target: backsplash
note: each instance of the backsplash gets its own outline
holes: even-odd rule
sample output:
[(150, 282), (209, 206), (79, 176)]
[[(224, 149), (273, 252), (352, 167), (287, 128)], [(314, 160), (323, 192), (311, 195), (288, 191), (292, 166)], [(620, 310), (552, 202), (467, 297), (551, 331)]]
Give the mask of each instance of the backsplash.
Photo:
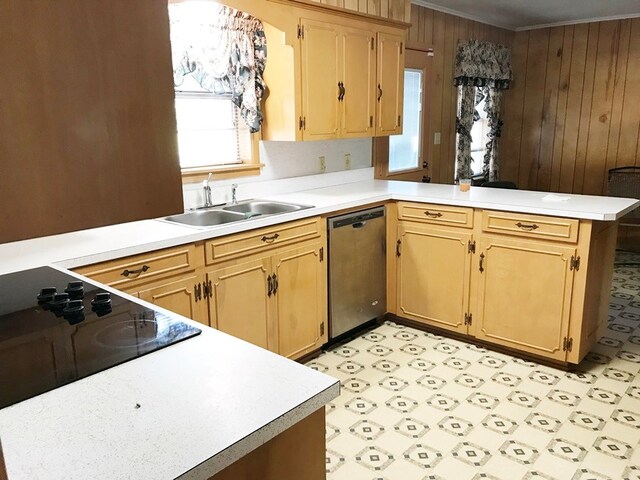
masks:
[[(368, 139), (359, 139), (303, 142), (260, 142), (260, 160), (265, 165), (259, 177), (242, 177), (235, 179), (216, 180), (210, 182), (214, 204), (230, 201), (231, 184), (238, 184), (237, 196), (239, 200), (296, 191), (364, 180), (373, 178), (372, 157), (372, 140)], [(184, 207), (188, 209), (202, 205), (202, 182), (183, 185)], [(323, 174), (320, 168), (320, 156), (324, 156), (326, 169)], [(345, 168), (345, 154), (350, 154), (350, 168)]]

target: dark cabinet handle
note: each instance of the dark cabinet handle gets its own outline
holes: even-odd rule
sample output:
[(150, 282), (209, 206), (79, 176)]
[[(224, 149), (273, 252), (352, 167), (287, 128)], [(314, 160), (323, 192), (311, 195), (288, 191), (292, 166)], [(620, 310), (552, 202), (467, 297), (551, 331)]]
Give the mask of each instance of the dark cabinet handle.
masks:
[(202, 289), (201, 284), (195, 284), (194, 287), (194, 293), (195, 301), (197, 302), (202, 299)]
[(343, 101), (346, 91), (345, 87), (343, 82), (338, 82), (339, 95), (338, 96), (338, 101)]
[(479, 266), (479, 270), (481, 273), (484, 272), (484, 262), (485, 256), (483, 252), (482, 254), (480, 254)]
[(438, 218), (443, 216), (443, 214), (439, 212), (435, 213), (433, 213), (429, 211), (425, 211), (424, 214), (429, 217), (432, 218)]
[(396, 256), (399, 257), (400, 257), (401, 253), (400, 249), (401, 245), (401, 240), (397, 240), (396, 249)]
[(271, 296), (273, 293), (273, 280), (271, 275), (270, 274), (267, 278), (268, 290), (268, 297), (272, 297)]
[(266, 243), (273, 243), (278, 237), (279, 239), (279, 235), (280, 234), (276, 233), (270, 236), (263, 236), (260, 240)]
[(142, 267), (138, 269), (132, 270), (125, 269), (121, 274), (123, 276), (128, 277), (131, 275), (138, 275), (145, 272), (149, 270), (151, 268), (147, 265), (143, 265)]
[(342, 94), (341, 99), (343, 101), (345, 97), (346, 93), (346, 88), (343, 82), (342, 83), (342, 87), (341, 85), (342, 90)]
[(279, 284), (278, 283), (278, 279), (276, 274), (273, 275), (273, 280), (274, 284), (273, 293), (275, 295), (277, 293)]
[(382, 88), (380, 84), (378, 84), (378, 98), (377, 96), (378, 103), (381, 99), (383, 94), (383, 92)]
[(540, 227), (536, 224), (523, 224), (519, 222), (515, 224), (517, 225), (516, 226), (524, 230), (531, 231), (538, 229)]

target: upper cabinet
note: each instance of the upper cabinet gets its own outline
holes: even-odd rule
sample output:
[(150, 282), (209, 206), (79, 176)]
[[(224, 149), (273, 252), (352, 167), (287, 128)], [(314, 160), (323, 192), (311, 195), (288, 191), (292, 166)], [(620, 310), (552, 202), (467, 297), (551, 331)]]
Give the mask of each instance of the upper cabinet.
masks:
[(377, 78), (378, 82), (377, 89), (376, 135), (380, 136), (402, 134), (402, 122), (404, 75), (404, 36), (379, 32), (377, 46)]
[(302, 107), (303, 115), (300, 124), (303, 140), (310, 140), (372, 136), (374, 129), (374, 95), (375, 75), (374, 36), (371, 32), (312, 20), (302, 20), (301, 25), (301, 53)]
[(410, 10), (411, 4), (410, 0), (290, 0), (290, 3), (319, 4), (325, 7), (330, 7), (342, 9), (352, 12), (393, 21), (411, 23), (411, 17)]

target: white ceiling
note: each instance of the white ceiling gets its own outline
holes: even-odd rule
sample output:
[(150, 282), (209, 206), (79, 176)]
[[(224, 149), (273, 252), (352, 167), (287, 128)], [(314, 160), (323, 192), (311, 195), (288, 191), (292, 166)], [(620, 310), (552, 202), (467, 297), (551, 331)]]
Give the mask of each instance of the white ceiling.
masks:
[(513, 30), (524, 30), (549, 26), (634, 17), (640, 16), (640, 0), (412, 0), (413, 4), (420, 5), (485, 23)]

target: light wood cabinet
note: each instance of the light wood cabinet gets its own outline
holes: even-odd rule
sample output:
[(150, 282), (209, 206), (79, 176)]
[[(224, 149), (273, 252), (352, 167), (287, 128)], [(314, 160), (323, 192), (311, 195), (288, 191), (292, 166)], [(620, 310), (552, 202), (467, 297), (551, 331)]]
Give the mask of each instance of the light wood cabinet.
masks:
[(389, 257), (388, 264), (396, 269), (388, 288), (391, 313), (433, 327), (471, 336), (483, 341), (563, 363), (579, 363), (600, 337), (606, 325), (609, 290), (611, 284), (617, 222), (601, 222), (424, 204), (398, 202), (397, 209), (395, 234), (396, 250)]
[(473, 334), (476, 338), (564, 362), (566, 354), (574, 271), (571, 261), (577, 255), (574, 247), (531, 240), (527, 241), (506, 237), (492, 236), (480, 238), (474, 273), (477, 289), (476, 302), (473, 309)]
[(301, 122), (303, 140), (311, 140), (373, 136), (375, 68), (374, 33), (367, 31), (313, 20), (303, 19), (301, 23), (301, 48), (302, 108), (303, 114)]
[(329, 7), (334, 7), (355, 13), (397, 22), (411, 23), (411, 4), (410, 0), (291, 0), (290, 3), (307, 4), (317, 4)]
[(377, 37), (377, 103), (375, 136), (382, 136), (402, 134), (403, 95), (404, 89), (404, 36), (378, 32)]
[(472, 236), (470, 232), (462, 229), (417, 225), (407, 222), (401, 222), (397, 232), (396, 254), (398, 255), (397, 266), (397, 295), (398, 315), (426, 324), (465, 334), (468, 328), (470, 273)]

